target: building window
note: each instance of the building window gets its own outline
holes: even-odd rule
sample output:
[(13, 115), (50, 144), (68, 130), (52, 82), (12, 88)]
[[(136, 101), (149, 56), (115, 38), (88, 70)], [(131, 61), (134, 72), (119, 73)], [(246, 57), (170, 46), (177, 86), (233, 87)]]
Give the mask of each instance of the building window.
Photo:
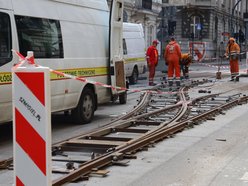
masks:
[(225, 3), (224, 0), (221, 0), (221, 6), (224, 7), (225, 7)]
[(142, 0), (142, 8), (150, 10), (152, 10), (152, 0)]
[[(235, 9), (237, 14), (240, 14), (241, 12), (241, 5), (240, 1), (238, 0), (236, 0), (235, 1), (235, 5), (237, 4), (236, 8), (235, 6)], [(239, 3), (238, 5), (237, 2), (238, 4), (238, 1), (240, 2)]]
[(169, 3), (169, 0), (162, 0), (162, 3)]
[[(226, 27), (225, 29), (226, 25), (225, 19), (223, 19), (222, 24), (222, 32), (225, 33), (226, 33)], [(221, 41), (225, 41), (226, 40), (226, 36), (222, 34), (222, 38)]]
[(153, 37), (153, 29), (154, 27), (153, 26), (149, 26), (148, 29), (147, 39), (148, 41), (148, 46), (152, 43)]
[(10, 18), (8, 14), (4, 13), (0, 13), (0, 66), (1, 66), (11, 61), (12, 59), (12, 53), (11, 51), (12, 47), (11, 30)]
[(39, 58), (63, 58), (63, 48), (61, 30), (59, 21), (55, 20), (45, 19), (41, 18), (37, 18), (22, 16), (15, 16), (16, 23), (19, 43), (20, 52), (25, 56), (28, 50), (29, 51), (33, 51), (34, 53), (34, 57)]
[(219, 25), (218, 21), (218, 17), (215, 17), (214, 31), (213, 35), (213, 39), (216, 43), (218, 39), (218, 23)]
[(199, 16), (192, 16), (191, 19), (190, 29), (191, 37), (194, 38), (201, 39), (201, 35), (202, 25), (201, 20)]
[(168, 35), (170, 36), (175, 35), (176, 25), (176, 21), (170, 21), (169, 19), (168, 24)]

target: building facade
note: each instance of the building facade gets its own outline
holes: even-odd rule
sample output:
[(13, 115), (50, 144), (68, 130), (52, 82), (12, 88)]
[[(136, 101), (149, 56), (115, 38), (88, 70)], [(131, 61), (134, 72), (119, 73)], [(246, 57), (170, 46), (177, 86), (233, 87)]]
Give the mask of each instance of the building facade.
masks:
[[(237, 42), (241, 45), (241, 50), (243, 51), (247, 50), (248, 26), (248, 4), (247, 0), (124, 0), (124, 22), (141, 23), (143, 26), (146, 44), (146, 48), (151, 44), (152, 40), (157, 39), (160, 41), (159, 50), (162, 53), (171, 35), (174, 35), (181, 46), (183, 52), (191, 52), (196, 60), (215, 58), (222, 55), (224, 51), (230, 36), (234, 36), (237, 38)], [(239, 36), (242, 35), (247, 39), (243, 42)], [(108, 0), (110, 5), (111, 0)]]
[(158, 30), (157, 29), (159, 25), (160, 21), (159, 14), (161, 12), (162, 6), (162, 0), (125, 0), (125, 5), (124, 12), (126, 15), (126, 22), (139, 23), (141, 23), (143, 26), (146, 44), (147, 48), (150, 44), (151, 46), (152, 41), (157, 38), (157, 34)]
[[(159, 15), (162, 9), (162, 0), (124, 0), (124, 22), (137, 23), (138, 23), (142, 24), (144, 32), (145, 40), (146, 44), (146, 48), (151, 45), (152, 41), (155, 39), (157, 39), (158, 27), (161, 21)], [(111, 3), (111, 0), (108, 0), (109, 4)]]
[(243, 42), (241, 36), (247, 34), (247, 29), (244, 20), (244, 13), (247, 12), (247, 0), (162, 0), (163, 6), (160, 16), (162, 21), (159, 27), (159, 31), (158, 35), (162, 43), (166, 43), (171, 35), (174, 35), (181, 45), (182, 51), (185, 52), (191, 52), (196, 60), (208, 59), (217, 57), (224, 54), (223, 53), (230, 36), (241, 37), (236, 39), (244, 49)]

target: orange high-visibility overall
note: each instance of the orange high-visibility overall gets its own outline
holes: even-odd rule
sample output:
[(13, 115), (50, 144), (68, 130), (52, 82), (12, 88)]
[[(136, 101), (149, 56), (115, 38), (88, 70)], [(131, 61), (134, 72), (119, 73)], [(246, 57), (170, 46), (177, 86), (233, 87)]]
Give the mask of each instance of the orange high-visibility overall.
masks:
[(155, 69), (158, 63), (158, 51), (156, 47), (152, 45), (153, 46), (150, 46), (147, 50), (146, 54), (147, 60), (147, 64), (149, 68), (149, 85), (152, 85), (153, 83), (154, 78), (155, 74)]
[(240, 52), (240, 48), (238, 44), (236, 43), (232, 43), (234, 44), (229, 44), (226, 49), (226, 54), (229, 55), (229, 61), (231, 76), (232, 80), (235, 76), (236, 78), (239, 74), (239, 68), (238, 55)]
[(168, 65), (168, 79), (169, 81), (173, 79), (174, 71), (175, 71), (176, 80), (179, 81), (180, 81), (180, 66), (179, 62), (181, 58), (181, 51), (180, 47), (177, 43), (176, 41), (171, 41), (166, 47), (164, 54), (164, 56), (165, 60)]

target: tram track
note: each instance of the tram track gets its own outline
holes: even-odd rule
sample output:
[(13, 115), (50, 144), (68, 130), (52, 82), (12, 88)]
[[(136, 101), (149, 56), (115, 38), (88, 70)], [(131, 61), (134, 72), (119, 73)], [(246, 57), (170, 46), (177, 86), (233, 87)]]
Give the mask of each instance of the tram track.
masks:
[[(104, 153), (97, 156), (94, 155), (92, 159), (83, 163), (75, 170), (70, 172), (66, 175), (55, 180), (54, 179), (53, 185), (59, 185), (85, 177), (95, 171), (99, 170), (107, 165), (116, 164), (120, 165), (123, 159), (132, 157), (134, 153), (148, 147), (161, 140), (194, 125), (204, 120), (211, 119), (217, 114), (221, 114), (224, 110), (247, 101), (248, 97), (246, 96), (240, 97), (239, 94), (237, 98), (229, 99), (233, 96), (228, 96), (217, 104), (208, 108), (208, 109), (203, 112), (196, 115), (189, 113), (192, 107), (200, 108), (199, 105), (204, 105), (204, 100), (206, 104), (212, 104), (220, 94), (209, 95), (194, 99), (190, 101), (186, 99), (185, 93), (186, 91), (184, 87), (178, 91), (179, 101), (175, 104), (167, 107), (158, 109), (147, 113), (142, 113), (132, 117), (123, 122), (114, 128), (110, 128), (104, 132), (98, 133), (92, 133), (85, 138), (81, 136), (81, 141), (77, 141), (79, 146), (73, 148), (84, 148), (84, 139), (90, 140), (94, 141), (94, 146), (98, 145), (95, 140), (99, 140), (104, 141)], [(174, 116), (168, 120), (157, 122), (159, 121), (151, 121), (151, 116), (158, 116), (165, 113), (171, 112), (172, 111), (174, 112)], [(138, 138), (136, 134), (134, 137), (128, 138), (118, 135), (120, 137), (113, 137), (113, 133), (125, 133), (138, 134)], [(73, 150), (69, 145), (76, 145), (69, 142), (70, 143), (60, 144), (61, 151)], [(155, 128), (151, 129), (137, 128), (143, 126), (156, 126)], [(188, 115), (186, 119), (184, 115)], [(104, 173), (100, 171), (100, 173)]]
[[(103, 127), (87, 133), (73, 137), (52, 145), (52, 171), (56, 178), (53, 181), (53, 186), (62, 185), (66, 183), (88, 179), (90, 174), (104, 175), (108, 174), (108, 171), (103, 170), (103, 166), (118, 165), (124, 166), (128, 165), (128, 159), (136, 157), (135, 153), (148, 148), (156, 143), (181, 131), (186, 128), (190, 128), (203, 121), (213, 119), (216, 115), (221, 114), (226, 110), (236, 105), (247, 103), (248, 97), (240, 94), (231, 94), (223, 96), (226, 92), (215, 94), (210, 94), (192, 99), (188, 97), (188, 88), (193, 86), (185, 86), (180, 89), (173, 92), (161, 94), (157, 92), (165, 92), (168, 90), (158, 87), (154, 90), (142, 93), (138, 104), (134, 109), (125, 115), (118, 118), (112, 121)], [(5, 168), (11, 167), (11, 159), (6, 165), (3, 160), (1, 165)]]

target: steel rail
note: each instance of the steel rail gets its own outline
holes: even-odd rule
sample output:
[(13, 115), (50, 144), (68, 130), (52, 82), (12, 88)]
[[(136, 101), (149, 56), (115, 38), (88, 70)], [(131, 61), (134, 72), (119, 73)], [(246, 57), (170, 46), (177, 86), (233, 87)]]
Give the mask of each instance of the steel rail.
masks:
[[(174, 133), (181, 131), (186, 127), (192, 122), (196, 122), (201, 119), (210, 115), (218, 113), (221, 110), (229, 108), (234, 105), (236, 104), (240, 104), (241, 102), (246, 101), (246, 103), (248, 98), (247, 96), (245, 97), (236, 99), (220, 106), (216, 107), (209, 111), (189, 119), (190, 120), (181, 121), (177, 122), (176, 120), (171, 123), (167, 126), (162, 127), (158, 130), (144, 137), (138, 139), (132, 140), (123, 145), (117, 147), (111, 152), (102, 155), (93, 160), (81, 165), (81, 167), (65, 176), (58, 179), (53, 182), (54, 186), (63, 184), (74, 180), (80, 177), (88, 174), (95, 168), (100, 168), (107, 165), (111, 164), (112, 162), (117, 160), (123, 157), (127, 153), (135, 152), (136, 151), (142, 149), (142, 148), (147, 146), (152, 143), (156, 142)], [(186, 103), (185, 101), (185, 105), (189, 105)]]
[[(65, 183), (71, 180), (75, 179), (79, 176), (89, 174), (93, 168), (100, 167), (104, 166), (112, 162), (113, 158), (114, 157), (116, 158), (113, 159), (119, 159), (120, 157), (118, 156), (123, 156), (123, 153), (117, 151), (136, 143), (139, 141), (144, 138), (145, 140), (148, 136), (152, 136), (155, 132), (156, 133), (160, 132), (167, 123), (162, 123), (159, 127), (144, 134), (139, 138), (135, 139), (135, 138), (122, 145), (118, 146), (117, 147), (113, 149), (114, 153), (109, 153), (102, 155), (99, 157), (86, 163), (87, 164), (82, 164), (80, 168), (59, 179), (56, 181), (54, 181), (53, 185), (60, 185)], [(181, 88), (179, 92), (180, 98), (180, 102), (177, 104), (168, 108), (164, 109), (159, 109), (159, 111), (155, 111), (150, 113), (144, 114), (140, 116), (135, 117), (136, 121), (137, 120), (144, 117), (145, 116), (157, 114), (163, 112), (180, 107), (181, 105), (181, 108), (177, 115), (169, 122), (180, 119), (187, 109), (187, 105), (185, 101), (186, 101), (184, 93), (185, 88)], [(127, 121), (127, 125), (129, 125), (130, 121)]]
[(130, 118), (135, 115), (135, 114), (141, 110), (147, 105), (149, 98), (151, 95), (151, 93), (149, 92), (145, 92), (142, 98), (136, 107), (129, 112), (125, 115), (120, 117), (97, 129), (94, 129), (83, 134), (80, 134), (78, 135), (67, 139), (53, 144), (53, 146), (57, 146), (63, 143), (72, 139), (79, 138), (83, 136), (90, 136), (97, 133), (101, 134), (106, 132), (101, 132), (105, 130), (110, 130), (111, 127), (116, 126), (116, 123), (126, 123), (125, 119)]

